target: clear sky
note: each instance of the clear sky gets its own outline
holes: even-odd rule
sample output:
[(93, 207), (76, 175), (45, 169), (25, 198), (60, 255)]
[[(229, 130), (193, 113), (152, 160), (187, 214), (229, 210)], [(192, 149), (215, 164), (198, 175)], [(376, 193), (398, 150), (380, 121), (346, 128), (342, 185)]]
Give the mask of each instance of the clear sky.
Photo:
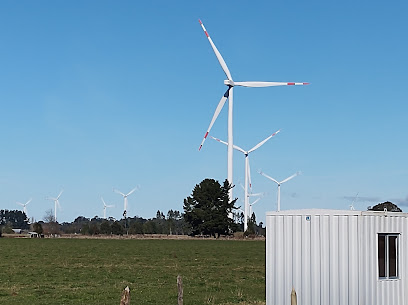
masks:
[[(190, 195), (194, 186), (207, 177), (222, 181), (227, 177), (227, 147), (208, 138), (200, 153), (198, 148), (216, 107), (226, 88), (223, 83), (225, 76), (198, 22), (200, 18), (223, 56), (235, 81), (265, 81), (310, 82), (309, 86), (257, 88), (234, 88), (234, 143), (245, 149), (250, 148), (278, 129), (283, 131), (250, 156), (254, 192), (268, 192), (254, 207), (258, 221), (264, 220), (266, 211), (276, 209), (276, 185), (257, 173), (257, 168), (280, 181), (300, 169), (303, 174), (281, 186), (281, 209), (318, 208), (348, 209), (357, 193), (355, 208), (360, 209), (388, 200), (406, 209), (408, 198), (407, 86), (408, 82), (407, 1), (290, 1), (237, 1), (231, 2), (213, 1), (0, 1), (0, 137), (0, 209), (20, 209), (16, 202), (34, 198), (27, 207), (28, 215), (40, 221), (54, 205), (44, 197), (56, 196), (63, 187), (57, 221), (73, 221), (77, 216), (94, 217), (103, 215), (102, 195), (108, 204), (116, 204), (107, 214), (119, 219), (123, 210), (123, 198), (112, 191), (114, 187), (125, 193), (140, 184), (140, 189), (129, 197), (129, 216), (155, 217), (156, 210), (182, 209), (183, 199)], [(235, 197), (244, 197), (238, 182), (244, 182), (244, 159), (241, 153), (234, 152), (234, 169)], [(214, 136), (227, 141), (227, 104), (210, 132)]]

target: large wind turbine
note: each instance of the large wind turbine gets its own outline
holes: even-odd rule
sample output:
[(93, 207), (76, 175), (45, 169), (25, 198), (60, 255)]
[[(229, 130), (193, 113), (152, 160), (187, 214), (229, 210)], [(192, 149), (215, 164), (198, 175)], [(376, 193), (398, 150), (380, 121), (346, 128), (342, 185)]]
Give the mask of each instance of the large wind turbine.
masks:
[[(233, 185), (233, 86), (256, 87), (285, 86), (290, 85), (306, 85), (309, 83), (281, 82), (263, 82), (257, 81), (235, 82), (233, 80), (230, 72), (223, 58), (210, 37), (201, 20), (199, 22), (223, 70), (227, 77), (227, 80), (224, 80), (224, 83), (228, 88), (221, 99), (216, 109), (212, 119), (199, 148), (200, 151), (213, 125), (224, 105), (227, 99), (229, 99), (228, 116), (228, 174), (227, 178), (230, 184)], [(230, 200), (234, 200), (233, 199), (232, 187), (229, 193)]]
[[(233, 145), (233, 148), (243, 153), (245, 157), (245, 177), (244, 194), (245, 192), (244, 199), (244, 232), (246, 231), (247, 227), (247, 222), (250, 216), (249, 209), (248, 183), (249, 183), (251, 188), (250, 174), (249, 157), (249, 153), (253, 152), (264, 144), (270, 139), (280, 132), (280, 129), (262, 141), (260, 142), (252, 148), (248, 150), (247, 151), (236, 145)], [(228, 143), (212, 136), (210, 137), (215, 140), (228, 146), (229, 146)]]
[(277, 202), (277, 210), (279, 213), (280, 209), (280, 185), (286, 182), (299, 175), (300, 173), (301, 172), (297, 172), (291, 176), (281, 181), (280, 182), (262, 172), (260, 169), (259, 171), (257, 172), (270, 180), (274, 182), (278, 185)]
[(26, 206), (32, 201), (32, 198), (31, 198), (24, 204), (20, 202), (16, 202), (17, 204), (23, 206), (23, 211), (26, 215), (27, 219), (28, 218)]
[(59, 199), (61, 195), (63, 192), (63, 190), (61, 190), (59, 194), (56, 198), (52, 197), (47, 197), (46, 199), (54, 201), (54, 214), (55, 222), (57, 222), (57, 205), (60, 209)]
[(127, 214), (127, 210), (128, 202), (127, 197), (133, 193), (134, 191), (138, 189), (138, 186), (136, 187), (129, 192), (130, 193), (125, 194), (118, 190), (114, 188), (113, 191), (117, 193), (122, 195), (124, 199), (124, 210), (123, 215), (125, 219)]
[(104, 200), (102, 196), (101, 199), (103, 203), (103, 218), (106, 219), (106, 208), (114, 207), (114, 205), (107, 205)]

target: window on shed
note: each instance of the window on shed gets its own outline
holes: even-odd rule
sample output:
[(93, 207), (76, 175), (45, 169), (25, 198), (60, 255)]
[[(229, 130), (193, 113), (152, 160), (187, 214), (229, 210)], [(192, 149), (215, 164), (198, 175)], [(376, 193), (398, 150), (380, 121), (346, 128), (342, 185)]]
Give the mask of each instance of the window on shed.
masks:
[(384, 279), (393, 279), (398, 278), (398, 242), (399, 234), (378, 234), (378, 258), (379, 274), (379, 278)]

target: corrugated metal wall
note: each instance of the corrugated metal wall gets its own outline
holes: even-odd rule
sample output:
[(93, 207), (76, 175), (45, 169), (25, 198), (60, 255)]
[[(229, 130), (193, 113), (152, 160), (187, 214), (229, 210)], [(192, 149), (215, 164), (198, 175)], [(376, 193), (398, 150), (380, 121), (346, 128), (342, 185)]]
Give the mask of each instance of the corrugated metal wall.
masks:
[[(290, 304), (290, 293), (293, 286), (296, 290), (299, 305), (341, 305), (345, 304), (354, 305), (408, 305), (404, 292), (406, 269), (408, 255), (407, 242), (404, 240), (408, 231), (408, 221), (407, 214), (399, 213), (389, 214), (368, 212), (321, 210), (302, 210), (298, 211), (271, 212), (267, 214), (267, 253), (266, 262), (267, 274), (266, 281), (267, 305), (277, 305)], [(378, 280), (377, 233), (400, 233), (399, 244), (399, 264), (400, 278), (396, 280)]]

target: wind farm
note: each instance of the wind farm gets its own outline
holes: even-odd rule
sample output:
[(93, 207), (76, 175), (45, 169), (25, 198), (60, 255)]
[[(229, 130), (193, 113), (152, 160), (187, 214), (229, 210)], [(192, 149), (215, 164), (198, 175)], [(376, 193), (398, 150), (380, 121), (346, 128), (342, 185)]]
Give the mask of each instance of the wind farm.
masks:
[(408, 176), (406, 133), (407, 94), (405, 88), (408, 44), (396, 29), (408, 28), (407, 3), (347, 3), (320, 1), (309, 3), (266, 2), (247, 3), (147, 2), (28, 2), (1, 3), (2, 49), (0, 130), (2, 139), (0, 166), (0, 228), (3, 280), (0, 290), (0, 304), (118, 304), (121, 291), (128, 285), (133, 301), (143, 304), (175, 304), (176, 278), (183, 277), (185, 304), (254, 305), (288, 304), (291, 289), (301, 305), (362, 303), (407, 304), (405, 281), (408, 271), (401, 259), (408, 255), (405, 238)]

